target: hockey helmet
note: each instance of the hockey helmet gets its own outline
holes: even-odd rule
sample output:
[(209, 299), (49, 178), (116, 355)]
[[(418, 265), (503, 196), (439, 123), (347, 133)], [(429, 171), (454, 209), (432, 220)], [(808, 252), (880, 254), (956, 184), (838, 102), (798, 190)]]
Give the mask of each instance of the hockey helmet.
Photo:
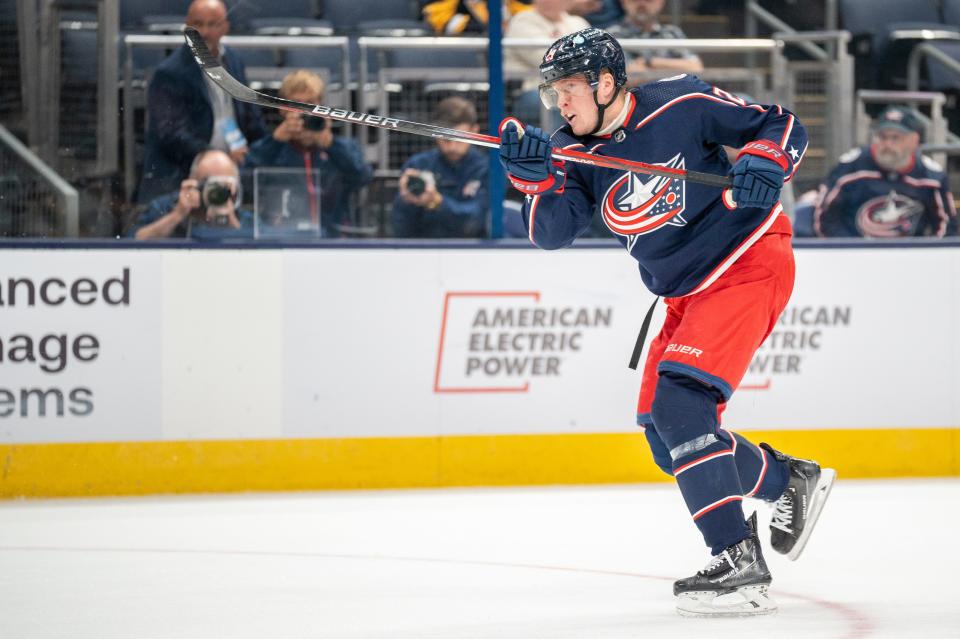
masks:
[(613, 76), (615, 84), (618, 89), (626, 84), (627, 77), (624, 53), (618, 41), (604, 30), (596, 28), (587, 28), (565, 36), (559, 39), (550, 46), (544, 56), (539, 69), (541, 77), (541, 98), (548, 107), (557, 105), (551, 98), (549, 85), (557, 80), (575, 75), (582, 74), (591, 86), (596, 87), (603, 69), (609, 71)]

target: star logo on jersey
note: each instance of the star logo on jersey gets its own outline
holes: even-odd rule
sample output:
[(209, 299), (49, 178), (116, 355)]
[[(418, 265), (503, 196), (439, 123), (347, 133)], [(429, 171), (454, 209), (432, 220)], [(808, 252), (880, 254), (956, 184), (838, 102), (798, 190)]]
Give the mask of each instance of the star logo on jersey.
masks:
[[(618, 179), (609, 187), (603, 198), (601, 209), (605, 224), (613, 233), (627, 238), (627, 251), (631, 250), (639, 236), (660, 229), (665, 225), (684, 226), (686, 221), (681, 214), (685, 207), (685, 181), (659, 176), (644, 176), (630, 171)], [(668, 168), (685, 169), (685, 163), (682, 155), (678, 154), (667, 162), (654, 164)]]
[(795, 147), (791, 145), (788, 150), (788, 152), (794, 162), (795, 162), (799, 159), (800, 155), (800, 153)]
[(924, 209), (921, 203), (891, 190), (887, 195), (872, 198), (863, 204), (856, 213), (856, 222), (857, 226), (865, 237), (887, 238), (912, 236), (916, 225), (922, 214)]

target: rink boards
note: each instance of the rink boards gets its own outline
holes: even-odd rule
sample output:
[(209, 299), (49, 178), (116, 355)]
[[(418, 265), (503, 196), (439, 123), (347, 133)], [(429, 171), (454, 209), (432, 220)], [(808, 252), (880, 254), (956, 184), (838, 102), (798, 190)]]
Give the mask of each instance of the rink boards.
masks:
[[(154, 246), (138, 249), (4, 250), (0, 256), (0, 496), (128, 494), (167, 492), (662, 481), (633, 422), (640, 376), (626, 366), (643, 314), (653, 297), (643, 289), (633, 261), (616, 248), (587, 248), (549, 253), (521, 248), (438, 248), (166, 249)], [(836, 467), (844, 478), (960, 475), (960, 247), (803, 249), (797, 251), (798, 275), (793, 299), (724, 414), (724, 425)], [(654, 329), (662, 321), (662, 303), (654, 317)]]

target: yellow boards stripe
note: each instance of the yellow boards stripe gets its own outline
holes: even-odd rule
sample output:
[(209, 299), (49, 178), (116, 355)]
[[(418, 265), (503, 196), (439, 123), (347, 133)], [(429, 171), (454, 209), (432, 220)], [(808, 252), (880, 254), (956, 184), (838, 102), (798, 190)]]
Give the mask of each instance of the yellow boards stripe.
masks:
[[(162, 493), (471, 486), (612, 483), (670, 480), (653, 463), (642, 433), (619, 434), (511, 435), (396, 438), (205, 441), (0, 445), (0, 498), (155, 494)], [(746, 434), (755, 442), (766, 441), (778, 449), (836, 468), (842, 478), (960, 476), (960, 429), (879, 429), (857, 430), (751, 431)]]

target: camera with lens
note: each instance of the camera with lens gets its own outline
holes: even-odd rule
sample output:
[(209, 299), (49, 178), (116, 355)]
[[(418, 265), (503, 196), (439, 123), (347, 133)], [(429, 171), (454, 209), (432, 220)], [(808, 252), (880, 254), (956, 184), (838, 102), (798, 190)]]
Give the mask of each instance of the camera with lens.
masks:
[(434, 176), (431, 172), (423, 171), (408, 175), (406, 188), (408, 192), (413, 195), (418, 197), (424, 193), (427, 189), (428, 185), (435, 186), (435, 180)]
[(197, 187), (201, 195), (201, 202), (200, 211), (207, 220), (217, 226), (229, 226), (229, 212), (227, 208), (228, 204), (237, 200), (238, 190), (237, 180), (231, 176), (211, 176), (200, 181)]
[(302, 118), (305, 130), (315, 132), (324, 130), (327, 125), (327, 120), (323, 118), (309, 116), (304, 114), (300, 117)]

